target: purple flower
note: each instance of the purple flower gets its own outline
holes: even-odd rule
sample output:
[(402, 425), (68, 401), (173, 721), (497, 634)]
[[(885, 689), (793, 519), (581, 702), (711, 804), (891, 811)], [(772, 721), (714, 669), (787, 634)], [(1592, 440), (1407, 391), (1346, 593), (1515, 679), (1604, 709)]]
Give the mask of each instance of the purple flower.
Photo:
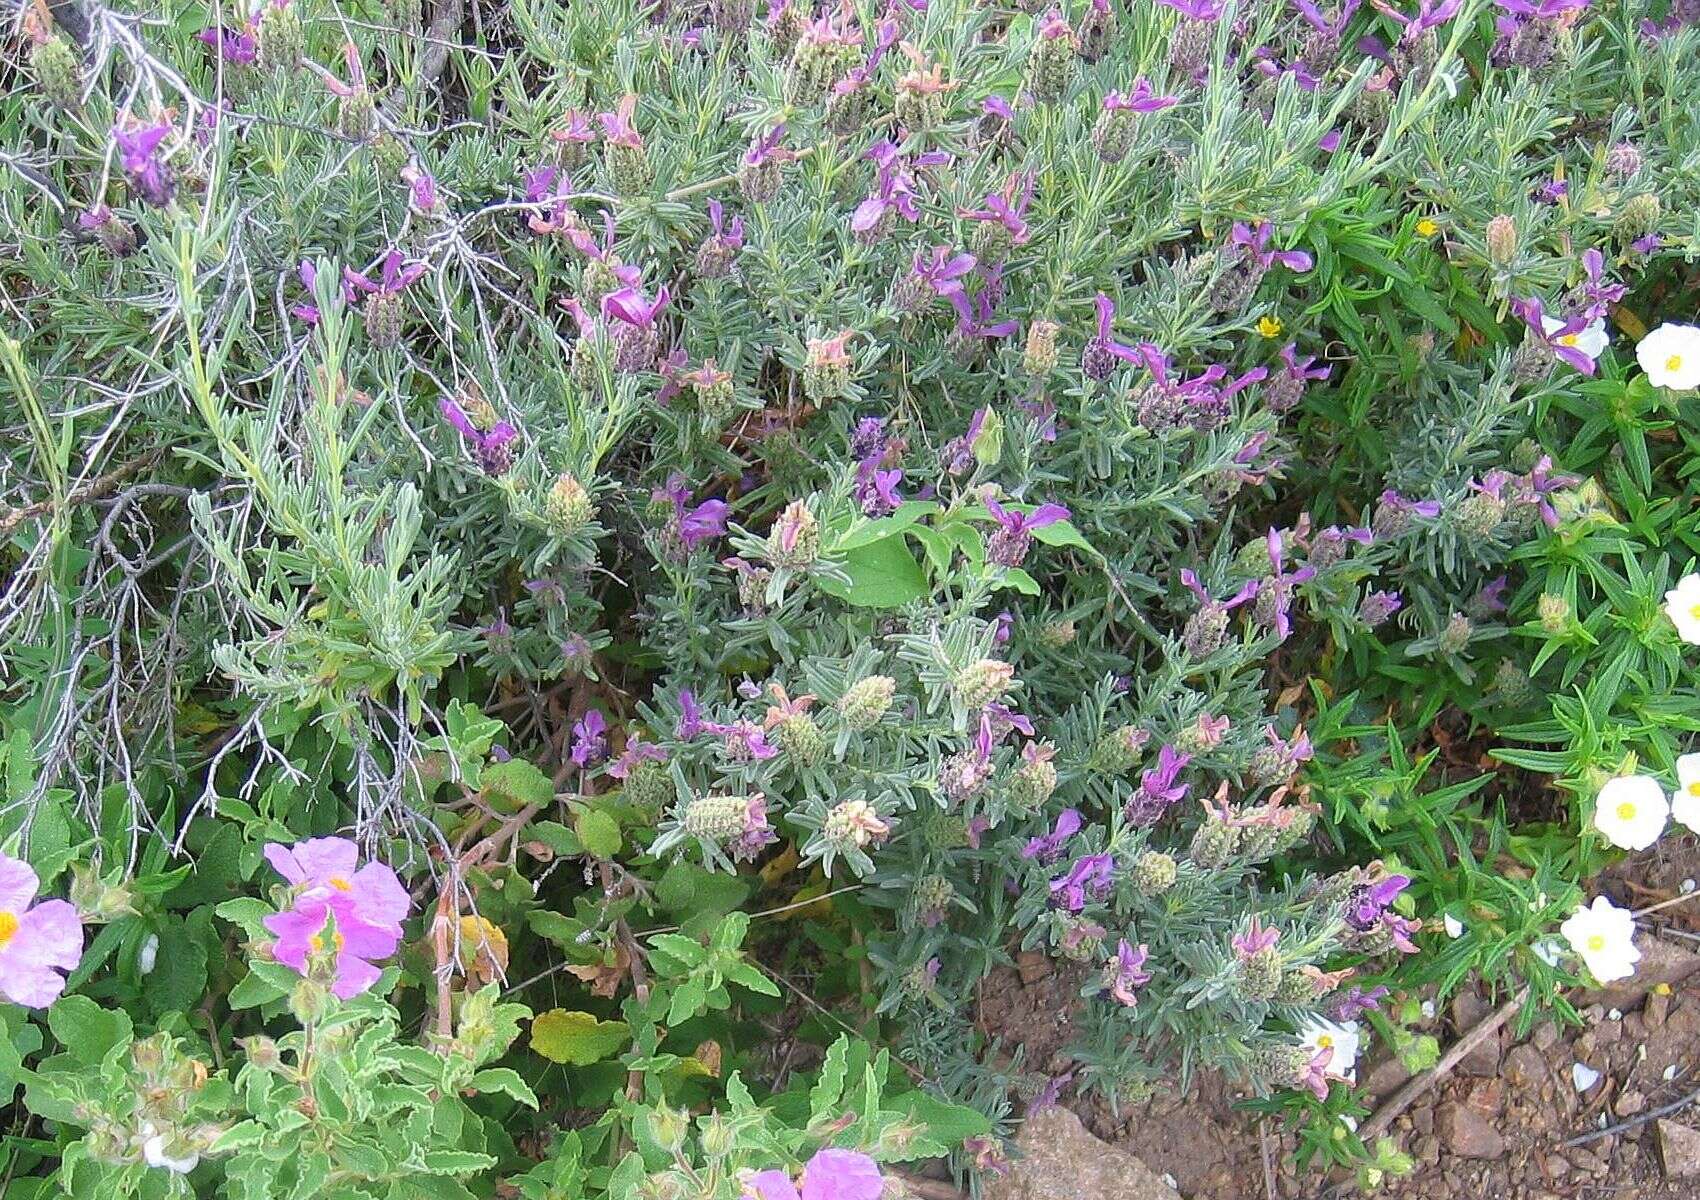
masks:
[(858, 460), (883, 461), (889, 442), (885, 418), (870, 416), (859, 420), (850, 438), (850, 452), (852, 457)]
[(247, 27), (229, 28), (220, 26), (203, 29), (196, 35), (198, 40), (214, 49), (225, 62), (235, 65), (248, 65), (254, 63), (257, 56), (257, 41), (251, 28)]
[(1185, 380), (1171, 373), (1171, 363), (1166, 353), (1152, 342), (1141, 342), (1134, 351), (1153, 378), (1152, 397), (1165, 400), (1177, 419), (1184, 415), (1194, 428), (1205, 431), (1218, 427), (1229, 415), (1232, 397), (1267, 376), (1267, 368), (1257, 367), (1236, 378), (1230, 377), (1226, 369), (1214, 363), (1198, 376)]
[(1143, 968), (1148, 958), (1148, 946), (1142, 942), (1136, 949), (1123, 937), (1119, 941), (1115, 957), (1107, 964), (1106, 971), (1110, 991), (1115, 1000), (1125, 1006), (1131, 1008), (1137, 1005), (1136, 989), (1149, 981), (1152, 976)]
[(653, 327), (660, 311), (670, 300), (668, 288), (663, 284), (653, 301), (648, 300), (636, 289), (628, 286), (605, 296), (602, 302), (602, 313), (605, 318), (613, 318), (640, 329), (649, 329)]
[(666, 752), (659, 746), (645, 741), (637, 734), (629, 737), (622, 752), (608, 767), (608, 774), (614, 778), (623, 780), (629, 778), (632, 773), (644, 761), (664, 762), (667, 758)]
[(1418, 516), (1431, 519), (1439, 516), (1442, 510), (1440, 502), (1434, 499), (1419, 501), (1414, 501), (1406, 498), (1394, 489), (1387, 489), (1379, 496), (1377, 516), (1384, 508), (1403, 515)]
[(119, 151), (121, 165), (132, 185), (145, 202), (161, 207), (169, 203), (174, 193), (174, 186), (169, 169), (159, 158), (159, 146), (171, 129), (170, 124), (163, 122), (157, 125), (128, 131), (117, 127), (113, 128), (113, 138)]
[[(317, 324), (321, 315), (316, 303), (306, 302), (291, 306), (290, 313), (310, 326)], [(298, 278), (311, 297), (315, 293), (317, 274), (315, 266), (311, 260), (303, 259), (298, 268)]]
[(597, 118), (603, 129), (605, 139), (608, 143), (641, 150), (644, 144), (633, 123), (638, 97), (633, 93), (624, 95), (614, 111), (598, 113)]
[(1235, 935), (1231, 940), (1231, 948), (1242, 961), (1276, 945), (1281, 935), (1281, 931), (1274, 927), (1264, 927), (1257, 915), (1253, 914), (1245, 933)]
[(710, 499), (693, 507), (689, 505), (690, 492), (681, 473), (676, 473), (669, 477), (667, 486), (652, 492), (652, 499), (670, 501), (673, 508), (671, 523), (675, 532), (687, 550), (694, 550), (702, 544), (726, 532), (729, 507), (724, 500)]
[(443, 416), (458, 433), (473, 446), (474, 456), (487, 474), (495, 476), (505, 473), (512, 463), (511, 443), (517, 438), (517, 428), (505, 421), (499, 421), (487, 432), (479, 431), (463, 409), (452, 399), (445, 397), (439, 401), (439, 409)]
[(859, 461), (857, 469), (855, 495), (858, 505), (865, 516), (882, 517), (890, 514), (903, 502), (897, 489), (903, 478), (901, 469), (881, 469), (876, 458), (870, 457)]
[(1114, 368), (1115, 360), (1131, 362), (1139, 360), (1134, 348), (1116, 341), (1113, 335), (1113, 325), (1116, 309), (1115, 303), (1102, 291), (1095, 296), (1096, 322), (1096, 335), (1087, 344), (1081, 356), (1082, 371), (1087, 378), (1100, 381), (1107, 378)]
[(1180, 582), (1199, 600), (1201, 610), (1213, 606), (1227, 612), (1255, 598), (1260, 587), (1260, 580), (1251, 580), (1246, 583), (1230, 598), (1224, 601), (1217, 601), (1206, 591), (1193, 571), (1184, 567), (1179, 573)]
[(709, 727), (722, 736), (727, 757), (735, 761), (763, 761), (777, 756), (780, 750), (768, 742), (762, 726), (753, 721), (739, 720), (729, 725)]
[(926, 256), (919, 252), (914, 255), (909, 278), (929, 290), (935, 295), (945, 298), (963, 319), (970, 319), (971, 313), (968, 296), (961, 281), (973, 272), (977, 260), (971, 254), (953, 251), (948, 245), (937, 245)]
[(709, 727), (701, 718), (701, 711), (691, 689), (682, 689), (677, 696), (681, 714), (675, 728), (675, 737), (682, 741), (692, 741)]
[(608, 756), (607, 722), (600, 710), (590, 709), (572, 727), (573, 741), (570, 754), (572, 762), (581, 768), (591, 768)]
[(1221, 17), (1223, 10), (1214, 0), (1158, 0), (1164, 5), (1196, 21), (1213, 22)]
[(1011, 637), (1015, 621), (1014, 615), (1006, 610), (999, 613), (994, 620), (994, 639), (997, 645), (1004, 645), (1008, 643)]
[(344, 293), (351, 303), (361, 295), (396, 296), (423, 275), (428, 266), (425, 262), (418, 262), (404, 266), (404, 260), (399, 250), (392, 249), (382, 261), (379, 282), (374, 282), (366, 275), (346, 267), (343, 271), (343, 283)]
[(1530, 196), (1536, 203), (1555, 205), (1568, 196), (1568, 181), (1555, 179), (1546, 182), (1531, 191)]
[(1329, 1093), (1329, 1085), (1327, 1068), (1332, 1059), (1334, 1051), (1332, 1047), (1326, 1047), (1318, 1050), (1307, 1062), (1296, 1081), (1298, 1085), (1309, 1090), (1320, 1101), (1326, 1101)]
[(1078, 913), (1083, 909), (1089, 896), (1099, 898), (1107, 894), (1113, 880), (1113, 857), (1108, 854), (1091, 854), (1077, 859), (1065, 875), (1050, 882), (1049, 889), (1053, 899), (1060, 897), (1061, 904), (1069, 911)]
[(1281, 251), (1268, 249), (1273, 235), (1273, 227), (1269, 221), (1259, 221), (1254, 228), (1238, 221), (1233, 224), (1230, 235), (1230, 244), (1239, 247), (1244, 260), (1255, 264), (1261, 270), (1268, 270), (1274, 263), (1278, 262), (1294, 271), (1308, 271), (1313, 264), (1312, 256), (1301, 251)]
[(1578, 298), (1586, 304), (1586, 310), (1597, 316), (1603, 315), (1608, 305), (1620, 301), (1628, 290), (1625, 284), (1607, 284), (1603, 282), (1604, 268), (1604, 257), (1598, 249), (1590, 248), (1581, 255), (1586, 281), (1578, 288)]
[(879, 1200), (884, 1186), (878, 1166), (873, 1159), (859, 1152), (835, 1148), (824, 1148), (816, 1153), (804, 1167), (800, 1191), (785, 1172), (773, 1169), (754, 1172), (746, 1182), (742, 1200)]
[(1544, 524), (1550, 529), (1556, 529), (1559, 523), (1559, 516), (1548, 497), (1555, 492), (1574, 485), (1578, 482), (1575, 477), (1553, 474), (1551, 457), (1543, 455), (1530, 471), (1525, 485), (1527, 501), (1536, 504)]
[(1283, 541), (1279, 531), (1271, 527), (1266, 538), (1271, 571), (1261, 596), (1268, 599), (1269, 609), (1268, 619), (1277, 635), (1283, 640), (1291, 633), (1290, 607), (1293, 588), (1315, 577), (1315, 568), (1308, 566), (1289, 572), (1283, 570)]
[(1385, 6), (1377, 5), (1378, 10), (1404, 27), (1400, 40), (1409, 45), (1429, 29), (1436, 28), (1456, 15), (1462, 5), (1462, 0), (1442, 0), (1438, 3), (1433, 3), (1429, 0), (1420, 0), (1417, 16), (1408, 17)]
[(1131, 91), (1125, 92), (1110, 91), (1105, 97), (1102, 107), (1108, 111), (1124, 111), (1145, 114), (1162, 110), (1180, 103), (1178, 96), (1158, 96), (1146, 76), (1137, 78)]
[(1539, 298), (1515, 299), (1510, 300), (1511, 311), (1521, 318), (1539, 342), (1545, 345), (1556, 357), (1586, 375), (1592, 376), (1595, 372), (1595, 357), (1580, 344), (1598, 318), (1587, 310), (1566, 320), (1548, 316)]
[(1014, 112), (1006, 99), (997, 95), (989, 95), (982, 102), (982, 111), (985, 115), (998, 118), (1007, 122), (1013, 121), (1015, 116)]
[(1294, 6), (1305, 20), (1319, 33), (1338, 38), (1359, 6), (1359, 0), (1348, 0), (1342, 7), (1338, 16), (1332, 21), (1328, 20), (1311, 0), (1293, 0)]
[(410, 204), (419, 214), (428, 215), (438, 212), (442, 205), (442, 201), (433, 175), (410, 165), (400, 173), (400, 179), (410, 187)]
[(1410, 879), (1402, 875), (1389, 875), (1371, 885), (1364, 885), (1354, 889), (1348, 896), (1345, 918), (1348, 925), (1361, 932), (1372, 929), (1381, 922), (1384, 914), (1397, 898), (1410, 884)]
[(895, 213), (911, 223), (919, 219), (920, 211), (916, 198), (914, 168), (944, 164), (950, 162), (950, 154), (940, 151), (925, 152), (906, 162), (897, 144), (886, 139), (874, 144), (863, 156), (876, 163), (878, 169), (876, 187), (858, 206), (852, 215), (851, 229), (860, 239), (871, 240), (878, 236), (887, 217)]
[(1379, 1010), (1379, 1001), (1389, 995), (1388, 987), (1378, 985), (1368, 990), (1355, 986), (1337, 1003), (1334, 1009), (1334, 1018), (1342, 1022), (1356, 1019), (1366, 1012)]
[(1368, 593), (1360, 604), (1358, 614), (1359, 618), (1370, 628), (1378, 626), (1396, 614), (1401, 608), (1403, 603), (1402, 598), (1397, 591), (1380, 590)]
[(957, 215), (965, 219), (981, 222), (994, 222), (1000, 224), (1009, 236), (1011, 245), (1024, 245), (1029, 237), (1029, 228), (1023, 217), (1031, 201), (1034, 187), (1034, 176), (1027, 172), (1013, 172), (1001, 192), (987, 194), (984, 207), (980, 209), (957, 209)]
[(1050, 833), (1030, 839), (1021, 851), (1021, 857), (1026, 860), (1036, 860), (1041, 863), (1049, 863), (1060, 857), (1064, 846), (1082, 826), (1081, 812), (1073, 808), (1067, 808), (1060, 813)]
[(787, 128), (782, 121), (767, 133), (760, 136), (751, 146), (744, 156), (744, 162), (751, 166), (759, 166), (769, 161), (787, 162), (795, 158), (795, 154), (780, 147)]
[[(369, 989), (381, 973), (371, 960), (388, 956), (396, 950), (411, 899), (393, 871), (383, 864), (370, 863), (357, 867), (358, 851), (355, 842), (340, 838), (314, 838), (288, 846), (273, 843), (265, 847), (266, 860), (291, 884), (295, 896), (289, 909), (265, 918), (263, 925), (278, 938), (272, 950), (278, 961), (305, 975), (309, 956), (329, 950), (334, 954), (336, 976), (331, 991), (344, 1000)], [(335, 918), (334, 945), (327, 945), (324, 936), (328, 919)]]
[(1179, 772), (1191, 761), (1191, 755), (1180, 751), (1172, 745), (1166, 743), (1160, 748), (1156, 767), (1143, 771), (1140, 782), (1126, 804), (1125, 815), (1129, 823), (1142, 827), (1154, 825), (1170, 807), (1184, 799), (1188, 791), (1188, 785), (1178, 781)]
[(1068, 520), (1071, 514), (1067, 507), (1052, 503), (1044, 503), (1025, 513), (1005, 508), (988, 495), (984, 500), (987, 510), (1000, 527), (988, 541), (986, 552), (988, 560), (997, 565), (1011, 568), (1018, 567), (1026, 557), (1032, 541), (1032, 531)]

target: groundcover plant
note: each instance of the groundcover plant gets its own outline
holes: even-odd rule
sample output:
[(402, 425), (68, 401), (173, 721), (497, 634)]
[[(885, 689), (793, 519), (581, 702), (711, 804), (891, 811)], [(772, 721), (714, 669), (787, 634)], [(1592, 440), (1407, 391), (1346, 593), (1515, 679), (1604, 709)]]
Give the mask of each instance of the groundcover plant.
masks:
[[(1406, 1160), (1346, 1128), (1361, 1045), (1433, 1058), (1401, 1013), (1477, 974), (1563, 1019), (1567, 985), (1634, 971), (1634, 919), (1588, 886), (1608, 856), (1700, 819), (1700, 698), (1690, 680), (1700, 622), (1693, 390), (1700, 385), (1700, 11), (1691, 1), (1441, 0), (1438, 4), (1091, 0), (1048, 9), (966, 1), (264, 0), (256, 5), (32, 0), (9, 7), (0, 114), (0, 1014), (6, 1196), (859, 1200), (904, 1196), (940, 1159), (973, 1190), (1007, 1170), (1007, 1137), (1028, 1108), (1095, 1093), (1123, 1107), (1210, 1069), (1307, 1129), (1300, 1156), (1374, 1183)], [(981, 990), (1019, 956), (1050, 960), (1078, 995), (1064, 1076), (975, 1020)], [(1477, 779), (1437, 763), (1436, 736), (1476, 738), (1503, 769)]]

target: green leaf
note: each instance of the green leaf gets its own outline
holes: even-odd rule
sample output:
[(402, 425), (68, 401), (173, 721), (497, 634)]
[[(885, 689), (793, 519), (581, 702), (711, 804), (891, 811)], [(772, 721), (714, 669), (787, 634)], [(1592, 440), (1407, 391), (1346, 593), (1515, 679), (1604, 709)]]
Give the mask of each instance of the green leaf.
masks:
[(434, 1175), (462, 1175), (484, 1170), (495, 1165), (498, 1161), (494, 1156), (465, 1151), (438, 1150), (423, 1152), (415, 1168)]
[(479, 1092), (504, 1094), (534, 1109), (539, 1107), (538, 1099), (532, 1090), (514, 1070), (507, 1068), (490, 1068), (474, 1073), (467, 1085)]
[(574, 829), (587, 852), (599, 859), (611, 859), (618, 853), (622, 844), (621, 830), (617, 821), (606, 812), (596, 809), (586, 809), (575, 816)]
[(654, 889), (656, 901), (661, 910), (671, 914), (692, 914), (700, 912), (727, 913), (737, 908), (748, 896), (749, 885), (739, 877), (722, 872), (710, 871), (695, 863), (681, 861), (669, 866)]
[(914, 1092), (898, 1102), (918, 1123), (922, 1124), (931, 1137), (951, 1148), (958, 1147), (965, 1138), (989, 1135), (993, 1124), (986, 1115), (971, 1107), (946, 1102), (924, 1092)]
[(842, 1094), (846, 1073), (848, 1037), (841, 1035), (828, 1050), (818, 1073), (816, 1082), (810, 1093), (811, 1123), (836, 1114), (836, 1108)]
[(603, 1021), (586, 1012), (555, 1009), (538, 1015), (532, 1022), (530, 1047), (543, 1057), (555, 1062), (583, 1066), (610, 1056), (629, 1042), (630, 1030), (624, 1021)]
[(513, 758), (504, 762), (487, 765), (481, 775), (482, 794), (497, 810), (512, 815), (529, 806), (545, 806), (554, 799), (554, 787), (551, 778), (534, 764), (522, 758)]
[(815, 580), (820, 589), (854, 606), (874, 608), (896, 608), (927, 595), (930, 591), (926, 576), (901, 534), (894, 534), (847, 552), (840, 565), (849, 579), (849, 584), (826, 576)]
[(133, 1026), (129, 1014), (122, 1009), (104, 1009), (86, 995), (64, 996), (49, 1008), (47, 1016), (49, 1028), (63, 1047), (75, 1060), (86, 1065), (99, 1064), (111, 1049), (132, 1038)]
[(776, 997), (781, 994), (778, 986), (753, 965), (745, 961), (737, 961), (726, 965), (725, 972), (728, 979), (752, 991)]
[(584, 844), (576, 833), (560, 823), (551, 821), (539, 821), (528, 826), (528, 835), (546, 846), (557, 855), (565, 857), (577, 856), (585, 852)]

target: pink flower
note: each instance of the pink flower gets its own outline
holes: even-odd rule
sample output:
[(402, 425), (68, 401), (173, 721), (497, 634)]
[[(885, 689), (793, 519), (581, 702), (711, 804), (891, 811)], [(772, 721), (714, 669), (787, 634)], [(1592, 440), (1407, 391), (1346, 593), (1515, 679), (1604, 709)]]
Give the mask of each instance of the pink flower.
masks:
[(65, 986), (64, 972), (76, 968), (84, 948), (82, 926), (74, 906), (56, 898), (30, 907), (41, 885), (38, 876), (28, 864), (0, 853), (0, 997), (25, 1007), (46, 1008), (58, 998)]
[[(273, 843), (264, 848), (268, 861), (297, 890), (291, 908), (266, 918), (263, 925), (278, 938), (272, 952), (278, 961), (305, 975), (309, 956), (327, 950), (327, 938), (334, 947), (336, 976), (331, 991), (344, 1000), (367, 990), (381, 974), (371, 961), (394, 953), (401, 938), (401, 923), (411, 905), (406, 891), (390, 867), (374, 862), (357, 868), (358, 850), (352, 840), (318, 837), (287, 847)], [(327, 924), (334, 919), (334, 928), (327, 933)]]
[(753, 1173), (744, 1184), (743, 1200), (879, 1200), (884, 1185), (878, 1167), (872, 1158), (860, 1152), (836, 1148), (826, 1148), (817, 1152), (806, 1165), (802, 1175), (800, 1192), (785, 1172), (771, 1169)]

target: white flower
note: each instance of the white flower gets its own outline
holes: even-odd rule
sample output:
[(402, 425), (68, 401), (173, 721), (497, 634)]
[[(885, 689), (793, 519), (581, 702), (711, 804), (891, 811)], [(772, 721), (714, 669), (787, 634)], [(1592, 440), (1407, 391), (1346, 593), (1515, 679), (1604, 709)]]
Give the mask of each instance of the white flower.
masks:
[(1685, 390), (1700, 387), (1700, 327), (1681, 324), (1664, 323), (1644, 336), (1636, 347), (1637, 360), (1650, 382), (1655, 386), (1677, 390)]
[(139, 974), (145, 976), (151, 973), (155, 969), (160, 940), (156, 934), (150, 934), (144, 941), (138, 951), (137, 958), (137, 968)]
[(1464, 924), (1455, 916), (1446, 912), (1443, 916), (1443, 926), (1449, 938), (1456, 939), (1462, 937), (1465, 930)]
[(1601, 1072), (1581, 1062), (1573, 1062), (1572, 1069), (1573, 1086), (1578, 1093), (1585, 1093), (1595, 1085), (1601, 1077)]
[(1676, 587), (1665, 593), (1665, 612), (1676, 627), (1680, 638), (1689, 644), (1700, 644), (1700, 574), (1689, 574), (1679, 580)]
[(1561, 933), (1580, 956), (1595, 979), (1603, 983), (1631, 976), (1641, 956), (1634, 944), (1635, 926), (1632, 913), (1615, 905), (1605, 896), (1595, 897), (1591, 907), (1582, 905), (1560, 927)]
[(1332, 1055), (1325, 1068), (1328, 1075), (1349, 1081), (1353, 1081), (1355, 1065), (1361, 1042), (1359, 1022), (1353, 1021), (1338, 1023), (1319, 1017), (1313, 1017), (1298, 1031), (1303, 1040), (1303, 1045), (1312, 1055), (1324, 1049), (1333, 1050)]
[[(1604, 318), (1596, 318), (1581, 330), (1553, 339), (1559, 344), (1576, 349), (1591, 359), (1597, 359), (1609, 344), (1609, 337), (1606, 332)], [(1568, 322), (1543, 314), (1543, 331), (1550, 338)]]
[(1556, 968), (1559, 964), (1562, 948), (1556, 940), (1551, 938), (1546, 938), (1533, 944), (1531, 948), (1535, 955), (1548, 966)]
[(187, 1174), (199, 1164), (199, 1152), (190, 1149), (186, 1155), (172, 1157), (165, 1152), (167, 1141), (166, 1135), (156, 1132), (154, 1124), (146, 1123), (140, 1131), (145, 1137), (142, 1146), (142, 1157), (146, 1165), (165, 1169), (176, 1174)]
[(1678, 787), (1670, 796), (1670, 811), (1673, 818), (1690, 829), (1700, 833), (1700, 752), (1678, 756), (1676, 760)]
[(1594, 824), (1603, 836), (1614, 845), (1625, 849), (1642, 850), (1652, 845), (1664, 830), (1669, 814), (1669, 805), (1663, 788), (1652, 778), (1638, 775), (1613, 777), (1601, 788), (1595, 803)]

